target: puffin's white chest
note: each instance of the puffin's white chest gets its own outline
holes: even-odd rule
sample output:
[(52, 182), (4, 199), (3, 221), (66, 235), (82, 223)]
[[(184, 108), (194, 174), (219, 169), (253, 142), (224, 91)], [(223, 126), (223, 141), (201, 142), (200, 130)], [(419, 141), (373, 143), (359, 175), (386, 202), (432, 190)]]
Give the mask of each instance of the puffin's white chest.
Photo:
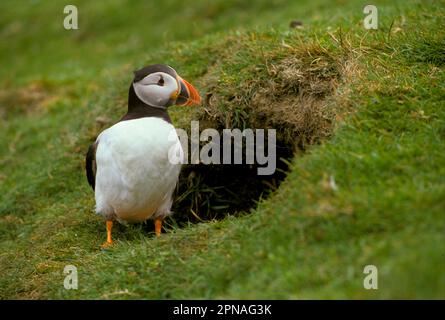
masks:
[(180, 165), (168, 157), (180, 150), (181, 146), (173, 126), (161, 118), (147, 117), (132, 120), (122, 121), (101, 133), (98, 139), (98, 145), (96, 153), (97, 170), (96, 175), (96, 212), (106, 215), (114, 214), (118, 218), (125, 221), (142, 221), (151, 217), (165, 201), (169, 201), (177, 182), (180, 170)]

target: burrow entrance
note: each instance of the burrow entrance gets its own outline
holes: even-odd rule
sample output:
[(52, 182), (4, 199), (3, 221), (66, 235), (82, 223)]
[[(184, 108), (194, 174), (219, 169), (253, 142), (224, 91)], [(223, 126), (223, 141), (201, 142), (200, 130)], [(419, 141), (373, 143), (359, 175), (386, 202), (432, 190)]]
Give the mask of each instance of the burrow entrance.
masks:
[(257, 202), (262, 198), (266, 198), (270, 193), (278, 188), (281, 182), (285, 179), (289, 163), (293, 155), (293, 151), (289, 146), (277, 145), (276, 150), (277, 163), (275, 172), (271, 175), (258, 175), (257, 167), (265, 167), (257, 164), (208, 164), (184, 165), (180, 177), (173, 208), (174, 215), (172, 219), (178, 225), (183, 225), (190, 222), (197, 222), (216, 219), (221, 219), (228, 215), (235, 215), (245, 213), (256, 206)]
[[(221, 165), (189, 164), (183, 166), (175, 196), (172, 210), (174, 214), (166, 220), (166, 224), (179, 227), (185, 226), (189, 223), (221, 219), (229, 215), (245, 214), (255, 208), (259, 200), (266, 198), (277, 189), (286, 177), (289, 163), (305, 151), (309, 146), (320, 143), (331, 135), (335, 120), (348, 110), (348, 88), (338, 84), (352, 82), (359, 71), (352, 52), (344, 41), (341, 46), (325, 48), (317, 41), (304, 41), (298, 37), (288, 37), (285, 44), (277, 42), (277, 38), (258, 34), (254, 37), (247, 34), (223, 40), (221, 46), (213, 47), (208, 50), (218, 50), (219, 59), (212, 61), (197, 76), (198, 80), (193, 81), (198, 88), (206, 88), (206, 93), (203, 97), (203, 105), (195, 109), (196, 114), (187, 116), (183, 123), (175, 123), (176, 128), (190, 128), (190, 119), (199, 120), (200, 131), (209, 128), (215, 129), (222, 135), (223, 129), (276, 129), (276, 145), (277, 159), (275, 173), (269, 176), (258, 176), (257, 171), (258, 165)], [(189, 63), (194, 64), (194, 56), (190, 55)]]
[(325, 49), (316, 44), (299, 49), (295, 49), (287, 56), (264, 68), (256, 66), (240, 75), (235, 81), (223, 82), (219, 76), (221, 69), (210, 71), (203, 81), (203, 87), (208, 88), (203, 108), (197, 115), (200, 122), (200, 129), (215, 128), (221, 133), (224, 128), (253, 129), (276, 129), (277, 135), (276, 147), (277, 159), (275, 173), (269, 176), (258, 176), (257, 171), (258, 165), (208, 165), (200, 164), (183, 166), (173, 206), (174, 215), (166, 222), (178, 226), (189, 223), (223, 218), (228, 215), (246, 213), (255, 208), (259, 200), (266, 198), (277, 189), (286, 176), (289, 163), (296, 153), (304, 152), (309, 145), (318, 144), (331, 134), (333, 123), (336, 113), (333, 107), (339, 97), (337, 90), (346, 62), (333, 56)]

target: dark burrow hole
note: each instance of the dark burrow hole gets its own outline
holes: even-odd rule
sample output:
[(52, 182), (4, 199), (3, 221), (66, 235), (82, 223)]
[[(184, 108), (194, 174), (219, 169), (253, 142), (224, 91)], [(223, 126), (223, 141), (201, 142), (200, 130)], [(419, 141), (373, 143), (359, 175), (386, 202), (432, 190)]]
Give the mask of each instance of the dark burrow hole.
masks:
[[(258, 168), (266, 165), (252, 164), (189, 164), (183, 165), (172, 208), (173, 214), (165, 220), (166, 225), (181, 227), (191, 223), (222, 219), (228, 215), (244, 215), (257, 206), (258, 201), (267, 197), (280, 186), (280, 184), (286, 177), (290, 160), (294, 154), (293, 147), (277, 142), (276, 149), (276, 169), (272, 175), (258, 175)], [(153, 226), (150, 222), (147, 227), (151, 230)], [(242, 161), (245, 162), (245, 154)], [(267, 153), (270, 148), (266, 147)]]

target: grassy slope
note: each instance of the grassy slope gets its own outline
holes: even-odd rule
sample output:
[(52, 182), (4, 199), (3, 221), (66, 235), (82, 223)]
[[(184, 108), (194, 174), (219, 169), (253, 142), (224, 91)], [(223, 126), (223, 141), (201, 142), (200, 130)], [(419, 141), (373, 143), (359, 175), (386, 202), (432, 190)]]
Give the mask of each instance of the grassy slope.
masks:
[[(0, 71), (4, 88), (17, 94), (3, 97), (1, 107), (21, 105), (16, 96), (35, 89), (44, 95), (30, 110), (15, 108), (1, 124), (0, 155), (0, 231), (1, 243), (0, 296), (4, 298), (191, 298), (445, 298), (444, 247), (445, 172), (444, 40), (440, 22), (444, 17), (444, 7), (426, 3), (379, 4), (381, 30), (367, 33), (361, 25), (363, 3), (358, 1), (332, 9), (332, 2), (296, 4), (286, 1), (262, 1), (248, 7), (240, 1), (218, 1), (210, 6), (200, 2), (193, 6), (167, 2), (159, 11), (172, 12), (167, 19), (160, 19), (155, 11), (142, 5), (118, 7), (122, 0), (107, 4), (79, 3), (80, 13), (85, 12), (85, 28), (75, 35), (61, 29), (57, 18), (63, 4), (49, 2), (27, 11), (23, 6), (2, 4), (0, 24), (2, 30), (1, 59), (9, 62)], [(225, 72), (234, 75), (238, 73), (233, 62), (244, 57), (242, 52), (224, 58), (211, 46), (224, 39), (231, 29), (251, 28), (259, 25), (258, 37), (272, 25), (276, 30), (267, 34), (280, 45), (282, 39), (291, 44), (299, 33), (308, 42), (317, 38), (334, 52), (338, 49), (327, 33), (328, 28), (338, 37), (338, 26), (342, 27), (344, 37), (350, 41), (363, 72), (360, 80), (339, 88), (351, 91), (348, 101), (354, 112), (338, 124), (333, 138), (294, 160), (288, 177), (279, 190), (249, 215), (172, 230), (156, 240), (138, 225), (116, 230), (117, 246), (106, 252), (97, 249), (104, 237), (102, 220), (91, 213), (95, 201), (83, 175), (83, 153), (89, 142), (101, 128), (94, 124), (95, 117), (105, 114), (112, 120), (117, 119), (125, 107), (125, 96), (132, 69), (148, 63), (163, 61), (170, 63), (192, 80), (204, 74), (208, 65), (220, 61)], [(373, 264), (380, 268), (379, 291), (367, 291), (362, 288), (363, 266)], [(79, 291), (63, 290), (63, 266), (73, 264), (79, 268)], [(303, 18), (306, 29), (289, 33), (286, 26), (291, 18)], [(176, 107), (172, 114), (176, 122), (182, 122), (188, 114)], [(328, 176), (333, 176), (338, 186), (337, 192), (329, 187)], [(388, 29), (394, 18), (393, 31), (389, 39)]]

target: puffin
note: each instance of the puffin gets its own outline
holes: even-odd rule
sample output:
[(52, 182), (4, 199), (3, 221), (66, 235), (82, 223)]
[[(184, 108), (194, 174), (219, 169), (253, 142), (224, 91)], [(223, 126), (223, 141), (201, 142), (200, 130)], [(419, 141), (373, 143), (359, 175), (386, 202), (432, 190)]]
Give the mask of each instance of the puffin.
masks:
[(95, 194), (95, 212), (103, 217), (106, 223), (107, 238), (102, 247), (106, 248), (113, 244), (111, 233), (114, 221), (124, 224), (154, 220), (156, 236), (160, 236), (163, 221), (171, 212), (173, 193), (178, 181), (183, 156), (181, 143), (167, 111), (168, 107), (173, 105), (188, 106), (199, 105), (202, 99), (195, 87), (178, 75), (172, 67), (162, 64), (154, 64), (135, 71), (134, 76), (129, 88), (127, 113), (115, 124), (100, 133), (94, 143), (89, 146), (86, 156), (86, 174), (88, 182)]

